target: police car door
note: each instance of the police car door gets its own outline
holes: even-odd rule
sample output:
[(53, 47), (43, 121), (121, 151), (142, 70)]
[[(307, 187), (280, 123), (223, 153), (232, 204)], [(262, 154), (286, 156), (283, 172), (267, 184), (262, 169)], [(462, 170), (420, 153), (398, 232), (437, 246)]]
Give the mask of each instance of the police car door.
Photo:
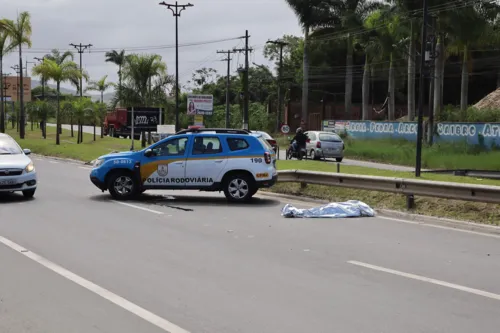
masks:
[(193, 144), (189, 152), (186, 164), (186, 183), (187, 187), (198, 188), (208, 187), (220, 181), (227, 163), (227, 152), (224, 152), (222, 144), (219, 137), (217, 135), (199, 134), (194, 136)]
[(187, 150), (189, 141), (189, 136), (183, 136), (165, 140), (151, 147), (154, 156), (146, 157), (144, 163), (141, 167), (141, 177), (146, 188), (182, 188), (186, 186), (185, 177)]

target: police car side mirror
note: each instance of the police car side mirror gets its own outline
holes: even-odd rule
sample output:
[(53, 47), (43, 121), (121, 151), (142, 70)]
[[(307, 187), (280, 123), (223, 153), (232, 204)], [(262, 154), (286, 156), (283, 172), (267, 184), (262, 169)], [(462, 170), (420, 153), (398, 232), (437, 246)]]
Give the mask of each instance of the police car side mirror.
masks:
[(144, 154), (144, 156), (149, 157), (153, 156), (154, 155), (154, 151), (153, 153), (152, 149), (147, 149)]
[(31, 154), (31, 150), (29, 149), (23, 149), (24, 154), (26, 155), (30, 155)]

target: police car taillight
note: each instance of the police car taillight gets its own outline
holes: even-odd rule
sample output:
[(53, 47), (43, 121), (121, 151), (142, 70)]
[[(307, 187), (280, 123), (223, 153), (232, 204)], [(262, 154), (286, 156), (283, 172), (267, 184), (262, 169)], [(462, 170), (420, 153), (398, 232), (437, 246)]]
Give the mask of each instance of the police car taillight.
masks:
[(264, 154), (264, 159), (266, 164), (271, 164), (271, 160), (272, 161), (270, 153), (266, 152)]

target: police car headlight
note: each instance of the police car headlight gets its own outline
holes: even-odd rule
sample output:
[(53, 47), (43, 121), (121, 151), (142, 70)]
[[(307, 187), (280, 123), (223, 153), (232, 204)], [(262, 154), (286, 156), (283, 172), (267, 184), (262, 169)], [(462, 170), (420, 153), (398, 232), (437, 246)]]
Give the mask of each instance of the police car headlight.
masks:
[(30, 173), (34, 171), (35, 169), (33, 162), (30, 162), (25, 168), (25, 172), (28, 173)]
[(102, 159), (97, 159), (95, 160), (94, 161), (93, 167), (95, 168), (98, 167), (103, 164), (104, 160)]

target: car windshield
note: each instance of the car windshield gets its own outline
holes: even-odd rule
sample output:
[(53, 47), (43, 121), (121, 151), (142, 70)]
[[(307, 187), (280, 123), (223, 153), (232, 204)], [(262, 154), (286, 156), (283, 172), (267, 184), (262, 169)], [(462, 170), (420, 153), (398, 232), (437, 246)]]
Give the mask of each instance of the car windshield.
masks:
[(332, 142), (341, 142), (342, 140), (337, 134), (329, 133), (320, 133), (319, 136), (319, 141)]
[(253, 133), (261, 134), (263, 138), (267, 140), (271, 139), (271, 140), (273, 139), (268, 133), (260, 131), (256, 131)]
[(22, 154), (22, 151), (17, 143), (12, 139), (8, 137), (0, 137), (0, 155), (7, 155)]

